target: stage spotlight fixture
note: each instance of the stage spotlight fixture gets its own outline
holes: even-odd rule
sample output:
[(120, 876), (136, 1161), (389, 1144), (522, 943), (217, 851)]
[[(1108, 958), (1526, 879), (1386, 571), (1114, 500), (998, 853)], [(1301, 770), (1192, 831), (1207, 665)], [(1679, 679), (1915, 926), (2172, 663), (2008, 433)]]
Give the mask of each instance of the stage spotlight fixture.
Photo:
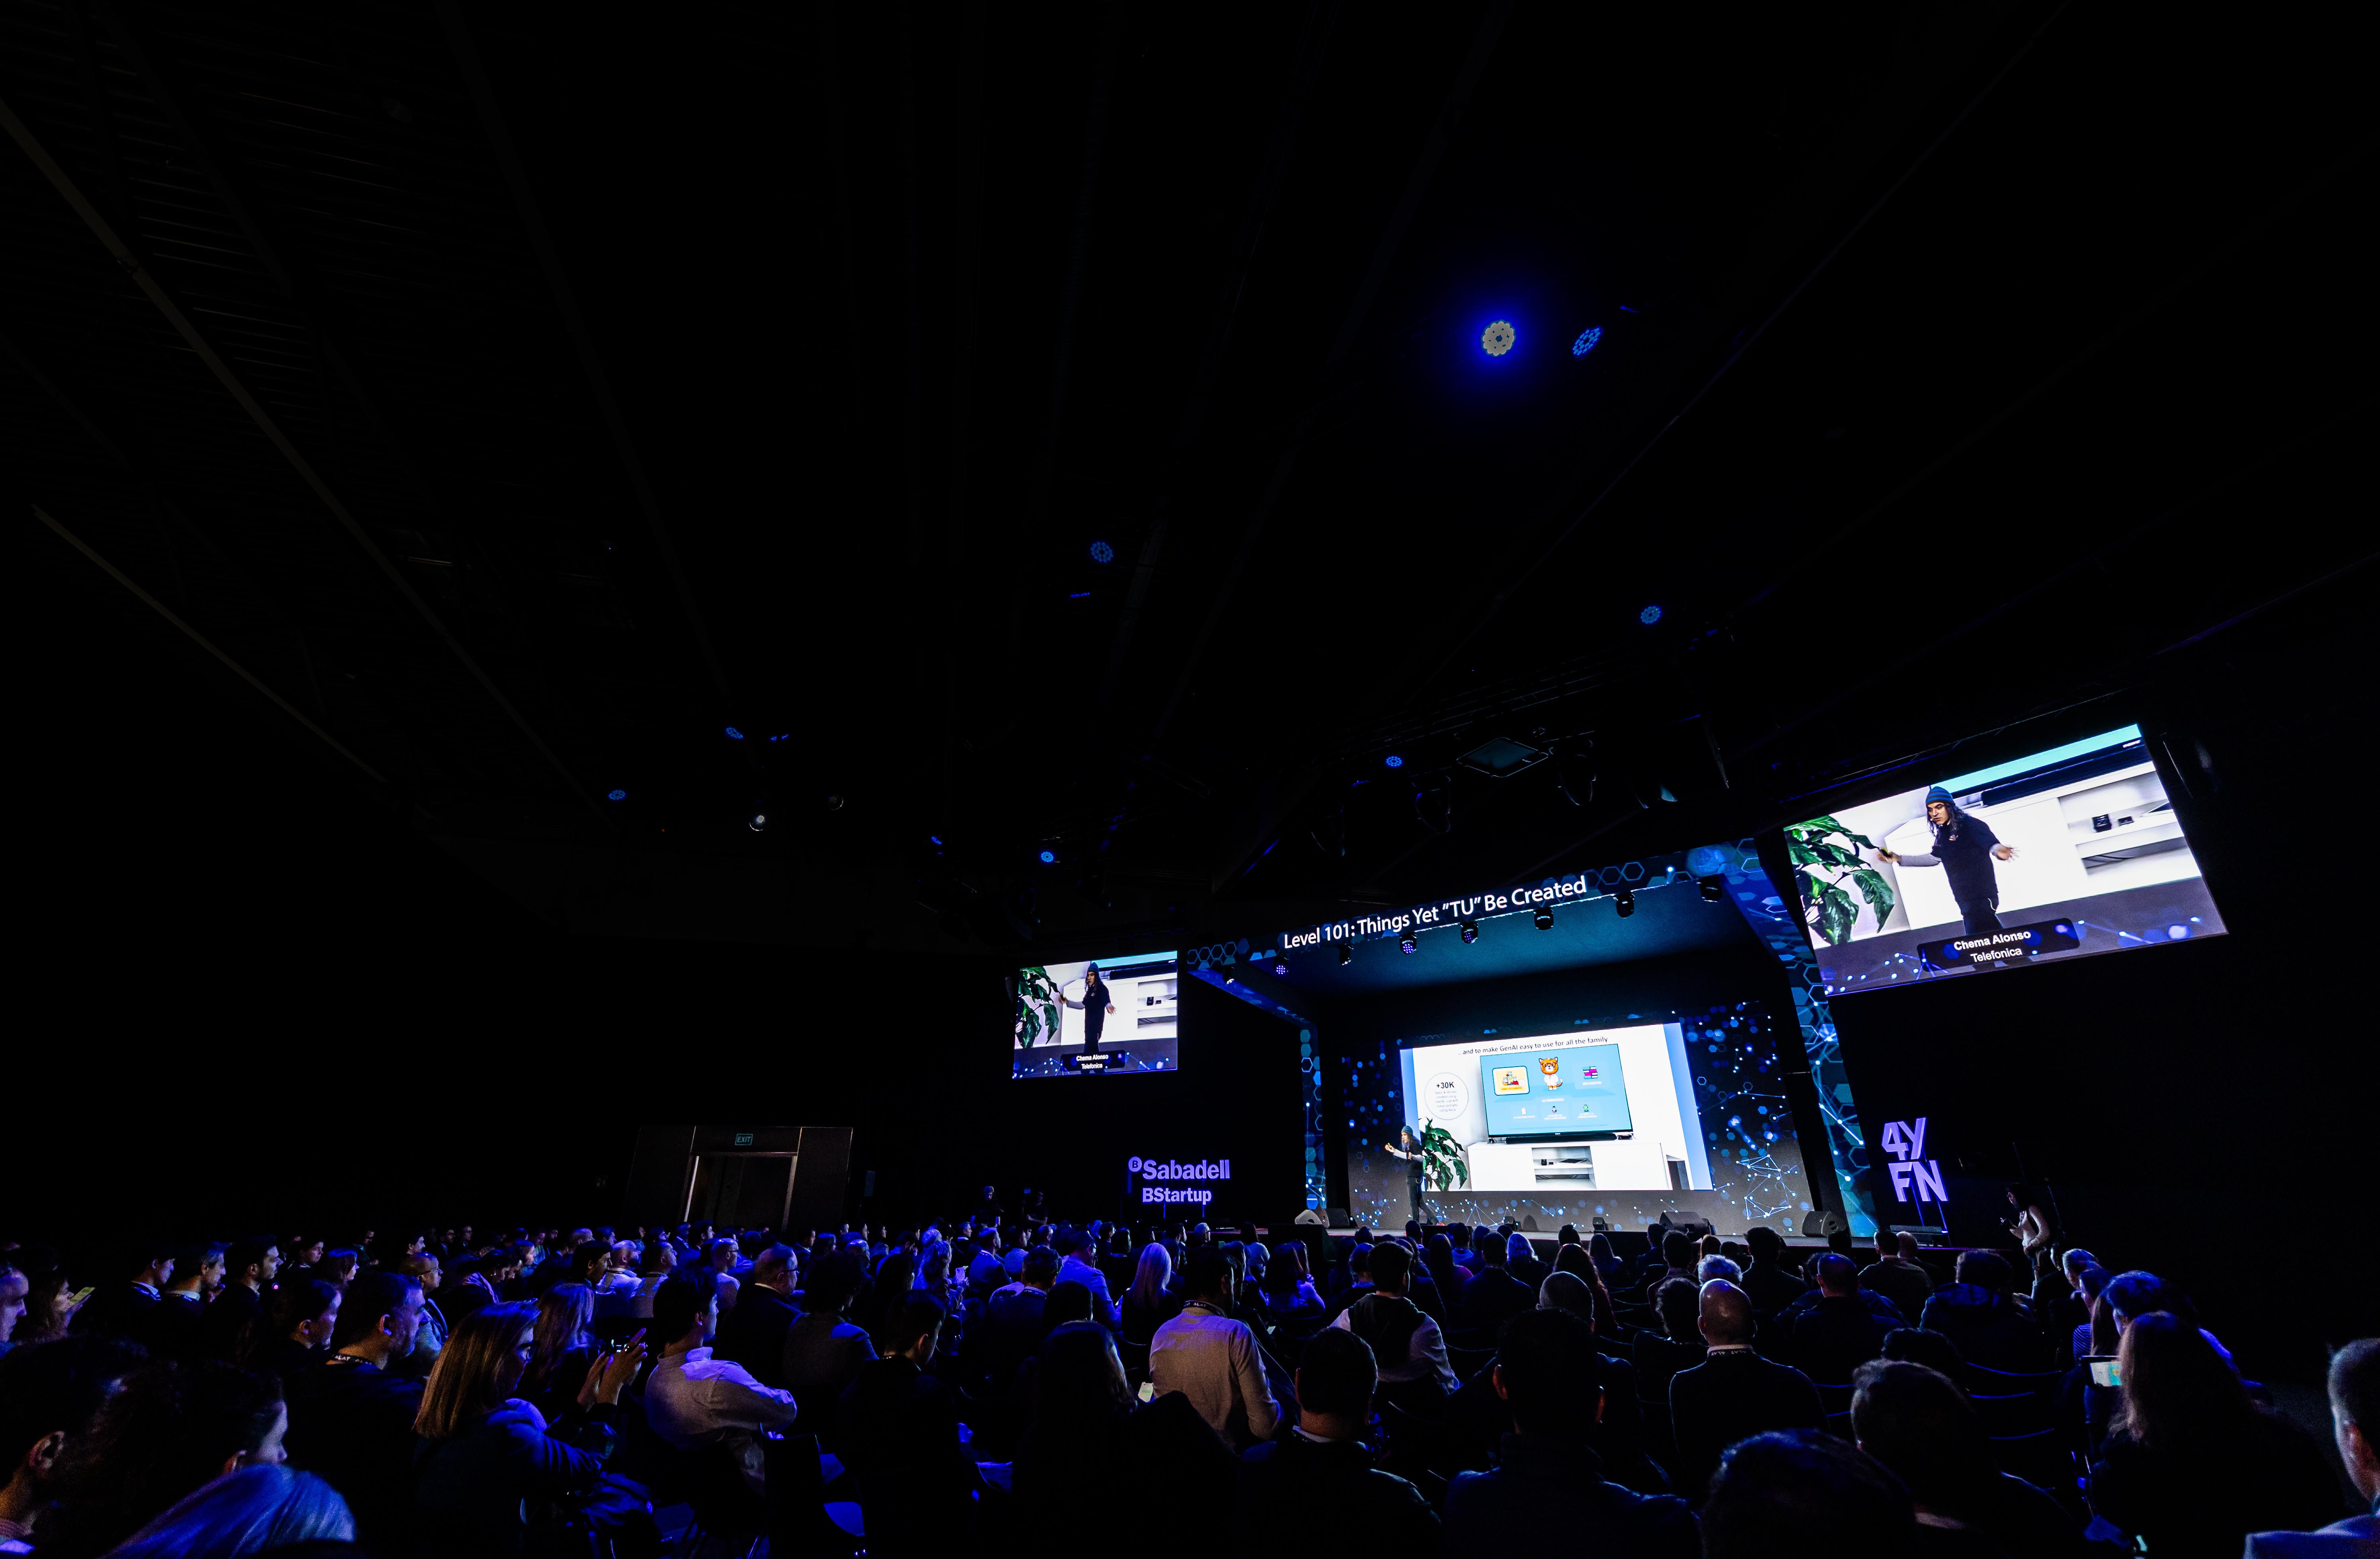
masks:
[(1052, 850), (1043, 849), (1038, 854), (1038, 859), (1044, 865), (1055, 864), (1057, 858)]
[(1289, 968), (1285, 960), (1277, 960), (1273, 966), (1273, 973), (1278, 977), (1285, 977), (1289, 971)]
[(1585, 331), (1575, 339), (1572, 350), (1573, 357), (1583, 357), (1594, 350), (1603, 334), (1602, 327), (1591, 327)]
[(1638, 619), (1641, 624), (1649, 627), (1658, 624), (1663, 616), (1663, 608), (1658, 603), (1648, 603), (1638, 613)]
[(1352, 944), (1342, 942), (1338, 951), (1338, 959), (1341, 965), (1344, 966), (1352, 963), (1354, 956)]
[(1397, 769), (1403, 766), (1404, 761), (1400, 755), (1390, 754), (1384, 759), (1384, 765), (1390, 769)]
[(607, 799), (615, 802), (625, 801), (627, 794), (625, 789), (615, 788), (607, 793)]
[(750, 830), (757, 833), (765, 831), (771, 820), (768, 811), (764, 810), (756, 810), (747, 819), (747, 825)]
[(1465, 918), (1459, 922), (1459, 933), (1463, 944), (1469, 944), (1475, 943), (1479, 931), (1477, 921)]
[(1500, 358), (1511, 351), (1516, 342), (1516, 331), (1510, 322), (1500, 319), (1488, 325), (1480, 337), (1482, 349), (1492, 358)]
[(744, 734), (735, 727), (729, 725), (724, 728), (724, 734), (729, 739), (740, 741), (745, 739)]
[(1724, 891), (1724, 878), (1718, 876), (1706, 876), (1697, 880), (1702, 898), (1707, 902), (1718, 902)]
[(1400, 933), (1399, 944), (1402, 952), (1410, 955), (1417, 950), (1417, 932), (1409, 928)]
[(1089, 554), (1095, 563), (1104, 565), (1112, 561), (1115, 555), (1114, 550), (1109, 542), (1103, 540), (1096, 540), (1090, 544)]
[(1614, 895), (1615, 907), (1618, 916), (1623, 919), (1632, 916), (1635, 910), (1634, 895), (1632, 889), (1623, 887), (1617, 890)]
[(1554, 914), (1550, 907), (1539, 906), (1533, 914), (1533, 921), (1537, 930), (1546, 931), (1552, 929), (1555, 920)]
[(1415, 792), (1415, 808), (1417, 820), (1434, 832), (1442, 834), (1451, 832), (1451, 799), (1450, 787), (1440, 780)]
[(825, 803), (829, 810), (838, 810), (843, 809), (846, 803), (844, 798), (839, 795), (829, 795), (825, 799)]

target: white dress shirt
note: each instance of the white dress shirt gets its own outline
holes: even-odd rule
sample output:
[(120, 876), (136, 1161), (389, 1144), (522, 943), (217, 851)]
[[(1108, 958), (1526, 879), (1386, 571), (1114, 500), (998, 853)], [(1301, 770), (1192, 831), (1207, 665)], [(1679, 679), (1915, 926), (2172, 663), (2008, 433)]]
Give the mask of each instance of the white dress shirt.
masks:
[(765, 1463), (756, 1431), (789, 1426), (797, 1415), (792, 1393), (761, 1385), (740, 1364), (713, 1358), (710, 1347), (698, 1347), (664, 1358), (654, 1369), (646, 1386), (645, 1404), (649, 1425), (664, 1440), (680, 1450), (726, 1442), (735, 1445), (744, 1475), (755, 1492), (765, 1493)]

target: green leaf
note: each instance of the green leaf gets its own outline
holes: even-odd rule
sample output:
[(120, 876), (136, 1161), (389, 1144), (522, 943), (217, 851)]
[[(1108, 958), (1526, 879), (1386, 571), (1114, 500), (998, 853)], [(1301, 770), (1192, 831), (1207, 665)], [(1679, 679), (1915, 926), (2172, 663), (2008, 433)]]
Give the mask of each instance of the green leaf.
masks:
[(1871, 869), (1864, 869), (1852, 873), (1852, 881), (1874, 912), (1876, 924), (1879, 931), (1895, 907), (1897, 896), (1892, 887), (1879, 872)]
[(1848, 941), (1856, 912), (1847, 893), (1833, 884), (1828, 884), (1822, 891), (1820, 931), (1828, 944), (1839, 945)]

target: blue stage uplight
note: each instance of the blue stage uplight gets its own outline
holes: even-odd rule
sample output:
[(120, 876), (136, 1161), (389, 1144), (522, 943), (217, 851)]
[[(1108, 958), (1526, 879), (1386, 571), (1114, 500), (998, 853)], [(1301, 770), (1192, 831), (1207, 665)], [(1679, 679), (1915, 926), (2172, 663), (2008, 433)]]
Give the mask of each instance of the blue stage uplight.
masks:
[(1648, 627), (1658, 624), (1663, 616), (1663, 609), (1658, 603), (1652, 603), (1645, 606), (1638, 615), (1639, 623)]
[(1094, 562), (1103, 565), (1111, 562), (1115, 554), (1114, 550), (1110, 543), (1103, 540), (1096, 540), (1090, 544), (1089, 554)]
[(724, 727), (724, 733), (728, 738), (739, 741), (745, 739), (743, 732), (731, 725)]
[(1512, 350), (1516, 341), (1516, 330), (1510, 322), (1500, 319), (1488, 324), (1483, 332), (1480, 339), (1482, 349), (1490, 357), (1501, 358)]
[(627, 794), (625, 789), (615, 788), (607, 793), (607, 798), (614, 802), (625, 801)]
[(1601, 326), (1586, 328), (1575, 340), (1572, 349), (1573, 357), (1584, 357), (1596, 348), (1603, 333)]
[(1392, 754), (1386, 757), (1384, 761), (1385, 766), (1393, 769), (1403, 767), (1404, 761), (1401, 756)]
[(1054, 864), (1057, 859), (1053, 851), (1046, 849), (1039, 852), (1038, 859), (1043, 864)]

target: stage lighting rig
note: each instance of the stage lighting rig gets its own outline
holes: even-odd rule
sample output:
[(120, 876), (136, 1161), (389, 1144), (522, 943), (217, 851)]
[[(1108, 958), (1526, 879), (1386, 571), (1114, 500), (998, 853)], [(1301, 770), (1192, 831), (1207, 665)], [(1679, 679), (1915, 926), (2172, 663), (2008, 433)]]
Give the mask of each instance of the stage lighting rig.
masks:
[(764, 832), (769, 825), (771, 813), (764, 806), (754, 810), (747, 817), (747, 826), (752, 832), (759, 833)]
[(1446, 781), (1439, 779), (1430, 783), (1415, 793), (1415, 810), (1417, 820), (1436, 833), (1445, 834), (1451, 831), (1451, 789)]
[(1417, 951), (1417, 932), (1409, 928), (1400, 933), (1399, 942), (1401, 952), (1409, 955)]
[(1459, 921), (1459, 933), (1463, 944), (1469, 944), (1475, 943), (1479, 933), (1478, 922), (1467, 918)]
[(1533, 914), (1533, 922), (1537, 930), (1546, 931), (1552, 929), (1555, 920), (1554, 914), (1550, 907), (1539, 906)]
[(1724, 881), (1723, 877), (1713, 875), (1697, 879), (1702, 898), (1707, 902), (1718, 902), (1724, 891)]
[(1613, 895), (1617, 913), (1620, 918), (1624, 919), (1633, 915), (1635, 907), (1633, 893), (1632, 889), (1623, 887), (1617, 890)]

